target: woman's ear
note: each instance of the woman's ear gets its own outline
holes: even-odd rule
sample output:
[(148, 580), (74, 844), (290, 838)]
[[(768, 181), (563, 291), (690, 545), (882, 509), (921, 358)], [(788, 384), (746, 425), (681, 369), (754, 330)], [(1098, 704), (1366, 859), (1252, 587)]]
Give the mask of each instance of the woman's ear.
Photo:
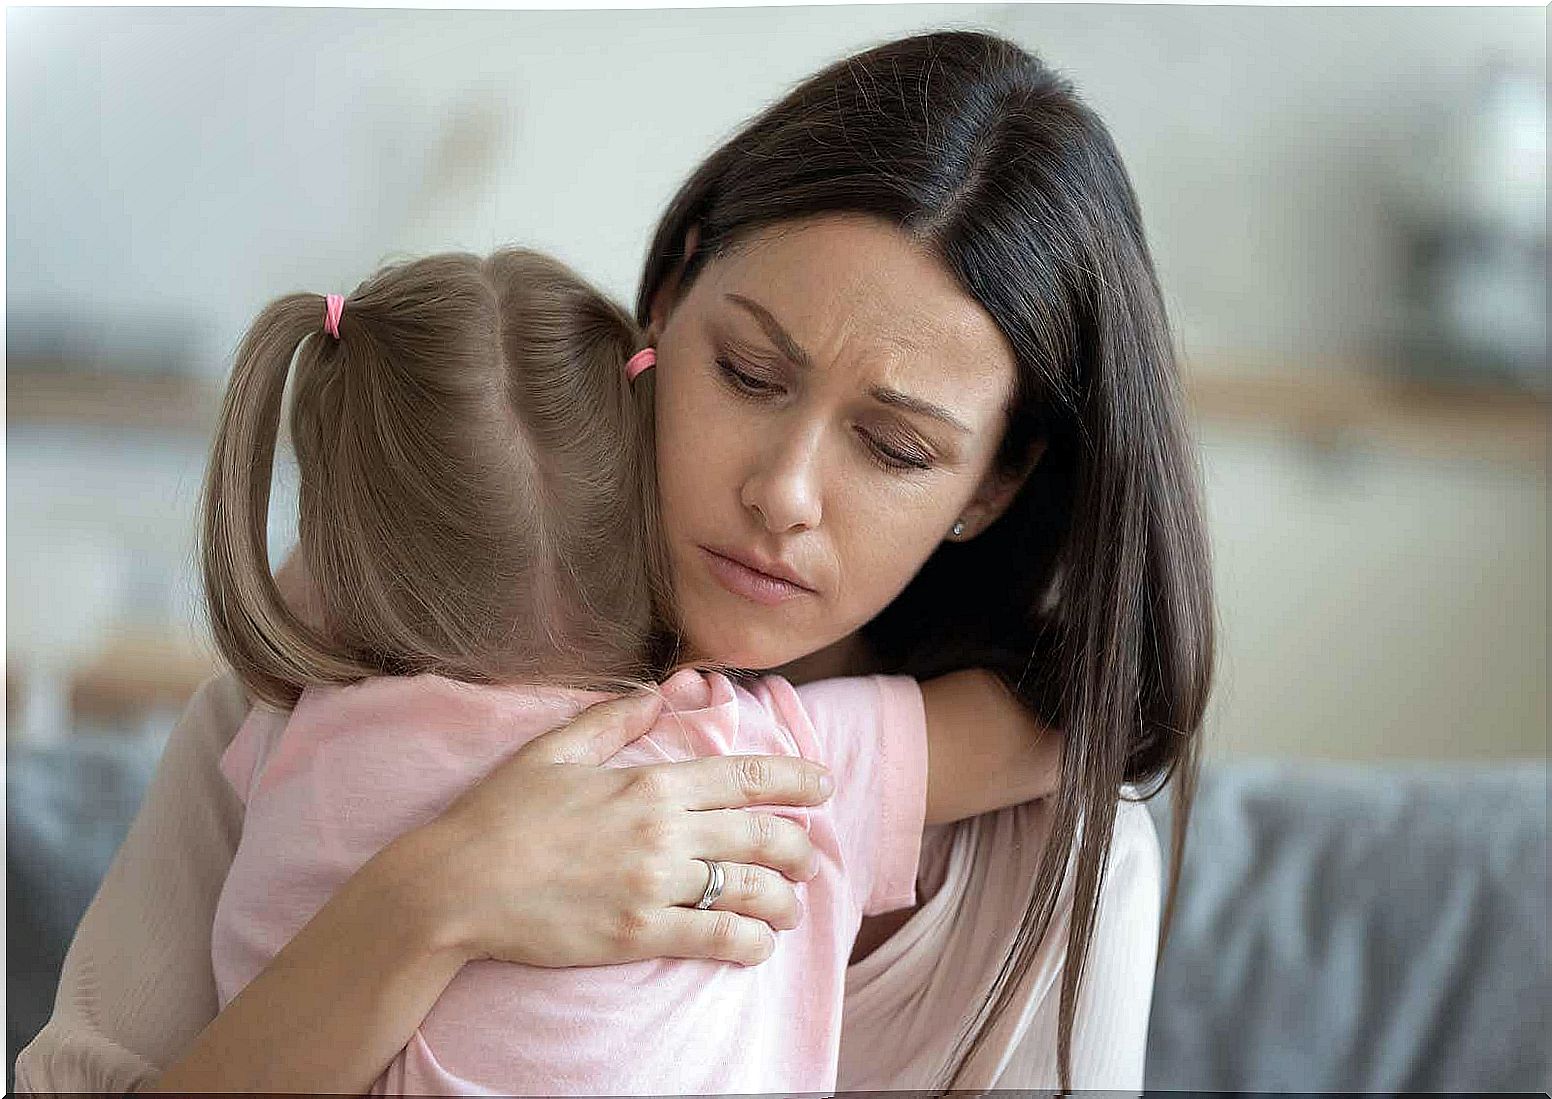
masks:
[(1032, 444), (1025, 459), (1017, 469), (1009, 470), (994, 468), (985, 475), (971, 500), (963, 510), (958, 522), (964, 525), (951, 536), (953, 541), (966, 541), (984, 531), (1007, 510), (1037, 465), (1046, 448), (1046, 440), (1042, 439)]
[(668, 316), (678, 301), (681, 275), (697, 248), (699, 241), (699, 226), (692, 224), (686, 231), (682, 256), (680, 260), (652, 294), (649, 309), (648, 341), (653, 344), (657, 342), (666, 324)]

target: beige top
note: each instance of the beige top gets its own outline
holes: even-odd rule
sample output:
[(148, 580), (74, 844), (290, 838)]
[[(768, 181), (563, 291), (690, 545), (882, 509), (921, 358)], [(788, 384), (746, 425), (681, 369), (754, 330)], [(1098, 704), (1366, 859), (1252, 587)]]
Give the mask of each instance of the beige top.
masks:
[[(248, 711), (248, 701), (236, 677), (227, 673), (203, 683), (171, 736), (141, 808), (67, 952), (52, 1018), (16, 1062), (18, 1092), (121, 1092), (142, 1086), (180, 1055), (218, 1011), (209, 940), (215, 907), (242, 830), (242, 805), (220, 774), (218, 761)], [(924, 831), (918, 887), (924, 903), (890, 939), (847, 971), (838, 1090), (925, 1090), (983, 989), (990, 984), (1028, 904), (1050, 819), (1045, 803), (1037, 801)], [(1162, 895), (1159, 841), (1145, 805), (1122, 801), (1073, 1028), (1073, 1088), (1140, 1091)], [(963, 1087), (1055, 1089), (1058, 1004), (1072, 885), (1069, 874), (1050, 933), (991, 1041), (971, 1066)]]

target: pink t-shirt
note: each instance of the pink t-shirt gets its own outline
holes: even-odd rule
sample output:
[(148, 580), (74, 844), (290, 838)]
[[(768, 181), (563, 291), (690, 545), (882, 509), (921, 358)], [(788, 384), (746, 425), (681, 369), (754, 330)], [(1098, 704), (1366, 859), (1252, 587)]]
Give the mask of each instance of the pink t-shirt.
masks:
[[(609, 966), (557, 969), (487, 961), (466, 964), (376, 1084), (373, 1094), (690, 1094), (827, 1091), (835, 1087), (846, 968), (861, 917), (914, 905), (925, 805), (927, 763), (925, 717), (918, 684), (906, 676), (835, 679), (796, 688), (778, 676), (738, 684), (721, 675), (683, 670), (662, 686), (668, 704), (652, 729), (608, 761), (613, 767), (727, 754), (788, 754), (822, 762), (834, 772), (837, 792), (819, 808), (762, 806), (803, 824), (821, 860), (818, 876), (794, 887), (807, 912), (799, 928), (778, 933), (773, 957), (755, 967), (701, 959), (655, 959)], [(344, 688), (306, 691), (291, 716), (254, 709), (222, 758), (222, 770), (246, 805), (243, 834), (215, 913), (211, 954), (222, 1008), (255, 977), (347, 878), (393, 838), (431, 819), (520, 745), (565, 721), (602, 695), (555, 688), (477, 686), (422, 676), (375, 679)]]

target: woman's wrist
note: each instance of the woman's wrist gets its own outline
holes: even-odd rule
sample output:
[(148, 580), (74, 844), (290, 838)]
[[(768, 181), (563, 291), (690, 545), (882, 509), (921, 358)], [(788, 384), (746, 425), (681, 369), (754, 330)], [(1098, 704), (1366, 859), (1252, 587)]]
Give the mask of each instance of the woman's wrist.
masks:
[(405, 949), (422, 956), (456, 960), (460, 965), (481, 956), (476, 946), (476, 934), (469, 918), (468, 894), (452, 878), (458, 861), (454, 856), (458, 846), (450, 823), (441, 816), (396, 838), (359, 871), (363, 887), (375, 892), (384, 912), (391, 912), (402, 930)]

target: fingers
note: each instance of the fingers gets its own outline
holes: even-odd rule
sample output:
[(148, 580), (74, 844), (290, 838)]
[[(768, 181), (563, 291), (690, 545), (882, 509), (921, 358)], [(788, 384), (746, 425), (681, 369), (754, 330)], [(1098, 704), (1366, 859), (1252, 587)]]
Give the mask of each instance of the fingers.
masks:
[(810, 806), (822, 803), (833, 794), (833, 781), (828, 770), (821, 765), (795, 756), (761, 755), (727, 755), (644, 766), (638, 770), (660, 772), (653, 778), (657, 788), (676, 804), (691, 810), (713, 810), (758, 805)]
[(523, 754), (537, 754), (550, 762), (601, 765), (621, 749), (649, 731), (661, 711), (662, 699), (657, 693), (642, 691), (633, 694), (600, 702), (584, 710), (571, 721), (534, 739), (523, 750)]
[[(721, 866), (724, 876), (722, 892), (707, 910), (729, 911), (759, 919), (775, 930), (789, 930), (797, 927), (804, 913), (802, 904), (793, 886), (778, 872), (762, 866), (715, 860)], [(704, 893), (709, 877), (706, 863), (694, 858), (688, 862), (683, 877), (684, 887), (677, 898), (682, 905), (693, 909)]]
[(736, 809), (706, 811), (691, 815), (689, 847), (701, 858), (766, 867), (794, 881), (809, 881), (818, 871), (818, 856), (807, 833), (801, 825), (777, 814)]
[(766, 960), (775, 950), (775, 933), (764, 921), (729, 911), (668, 907), (655, 910), (643, 920), (641, 928), (627, 948), (633, 958), (668, 957), (717, 959), (745, 965), (755, 965)]

